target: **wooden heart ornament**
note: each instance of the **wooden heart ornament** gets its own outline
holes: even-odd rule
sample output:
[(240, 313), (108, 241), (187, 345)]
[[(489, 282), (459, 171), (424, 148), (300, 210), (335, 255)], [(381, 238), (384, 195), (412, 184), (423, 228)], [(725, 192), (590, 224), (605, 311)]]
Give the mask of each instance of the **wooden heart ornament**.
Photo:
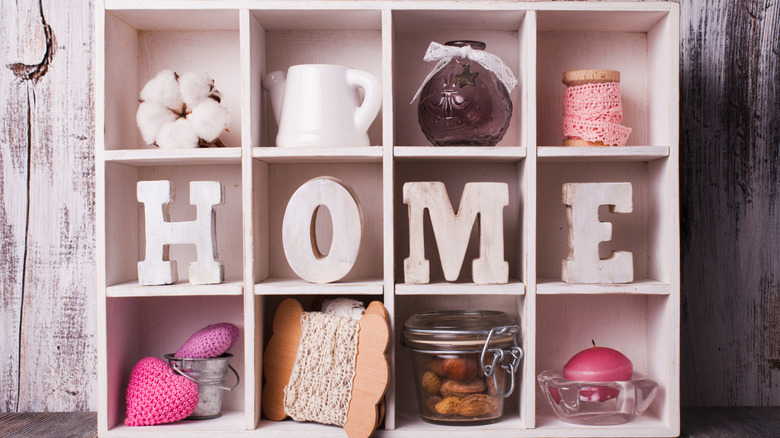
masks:
[(141, 426), (168, 423), (183, 419), (191, 414), (197, 406), (199, 397), (197, 384), (180, 375), (176, 374), (166, 362), (156, 357), (147, 357), (138, 362), (132, 370), (128, 386), (126, 399), (127, 407), (127, 415), (124, 423), (129, 426)]
[[(343, 426), (349, 438), (370, 437), (381, 420), (383, 413), (382, 399), (387, 386), (389, 375), (389, 367), (386, 352), (389, 340), (389, 327), (387, 311), (381, 303), (377, 301), (370, 303), (359, 323), (354, 375), (350, 401)], [(277, 309), (273, 322), (273, 334), (265, 351), (264, 358), (264, 373), (267, 380), (263, 390), (262, 405), (264, 414), (271, 420), (278, 421), (285, 419), (288, 415), (284, 407), (285, 388), (290, 381), (302, 335), (301, 317), (304, 309), (296, 299), (288, 298), (283, 301)]]

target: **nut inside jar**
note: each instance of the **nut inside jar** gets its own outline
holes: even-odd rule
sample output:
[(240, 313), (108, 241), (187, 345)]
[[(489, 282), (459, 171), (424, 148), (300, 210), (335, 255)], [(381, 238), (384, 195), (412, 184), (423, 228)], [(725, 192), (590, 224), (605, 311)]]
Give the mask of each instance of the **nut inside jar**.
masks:
[(498, 421), (502, 414), (503, 398), (495, 391), (492, 377), (486, 378), (479, 367), (479, 354), (455, 355), (434, 355), (419, 353), (413, 353), (417, 358), (416, 369), (421, 416), (426, 421), (451, 424), (457, 422), (472, 424), (488, 423)]
[(414, 374), (420, 416), (425, 421), (438, 424), (453, 425), (474, 425), (498, 422), (502, 417), (504, 400), (512, 394), (515, 384), (515, 375), (523, 355), (517, 340), (519, 328), (505, 312), (483, 311), (455, 311), (425, 312), (416, 314), (405, 323), (401, 339), (403, 345), (411, 349)]

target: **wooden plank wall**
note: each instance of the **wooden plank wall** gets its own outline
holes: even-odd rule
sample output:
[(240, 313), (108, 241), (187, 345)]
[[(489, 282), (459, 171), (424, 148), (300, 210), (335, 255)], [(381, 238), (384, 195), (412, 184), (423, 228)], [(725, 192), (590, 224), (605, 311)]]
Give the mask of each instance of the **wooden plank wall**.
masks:
[(94, 221), (94, 181), (93, 4), (87, 1), (60, 1), (2, 0), (0, 85), (3, 116), (0, 125), (0, 269), (2, 339), (0, 345), (0, 411), (50, 411), (95, 410), (96, 404)]
[[(780, 0), (694, 0), (681, 2), (681, 96), (682, 332), (682, 405), (780, 405), (780, 212), (778, 206), (780, 180)], [(3, 0), (0, 6), (0, 95), (3, 113), (0, 125), (0, 387), (0, 412), (94, 410), (96, 406), (94, 227), (93, 1)]]
[(684, 405), (780, 405), (780, 0), (704, 0), (681, 3), (681, 159), (682, 353), (682, 388)]

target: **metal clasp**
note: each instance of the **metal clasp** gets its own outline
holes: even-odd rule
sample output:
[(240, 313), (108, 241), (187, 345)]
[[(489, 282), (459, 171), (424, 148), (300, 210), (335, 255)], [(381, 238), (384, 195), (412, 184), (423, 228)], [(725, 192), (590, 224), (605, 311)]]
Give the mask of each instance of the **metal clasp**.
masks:
[[(492, 376), (496, 392), (504, 398), (508, 397), (512, 394), (515, 384), (515, 374), (518, 368), (523, 355), (522, 349), (518, 346), (516, 334), (520, 331), (520, 327), (516, 325), (493, 327), (488, 334), (480, 356), (480, 364), (484, 375), (488, 378)], [(495, 335), (502, 335), (506, 333), (511, 333), (513, 345), (507, 351), (500, 348), (489, 348), (491, 338)], [(502, 369), (506, 370), (510, 377), (510, 386), (508, 392), (504, 393), (501, 386), (499, 385), (496, 368), (499, 364)], [(492, 363), (486, 365), (485, 360), (487, 351), (493, 354)], [(506, 357), (511, 356), (512, 360), (509, 364), (503, 363)]]

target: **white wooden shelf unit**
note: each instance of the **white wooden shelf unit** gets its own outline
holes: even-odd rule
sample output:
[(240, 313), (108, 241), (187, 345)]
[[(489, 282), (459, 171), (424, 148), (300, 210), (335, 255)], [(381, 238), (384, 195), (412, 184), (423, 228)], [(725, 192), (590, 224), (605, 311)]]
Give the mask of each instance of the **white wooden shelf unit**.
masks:
[[(100, 0), (96, 2), (96, 125), (99, 425), (100, 436), (194, 436), (201, 435), (344, 436), (340, 427), (268, 421), (261, 417), (262, 353), (277, 304), (292, 295), (306, 306), (322, 295), (382, 300), (389, 311), (394, 334), (390, 349), (391, 374), (381, 435), (430, 436), (678, 436), (679, 417), (678, 4), (672, 3), (437, 1), (216, 1)], [(520, 322), (525, 355), (518, 388), (507, 404), (505, 420), (489, 426), (454, 428), (423, 423), (417, 413), (408, 353), (398, 342), (403, 322), (415, 312), (457, 308), (506, 310)], [(510, 205), (504, 210), (505, 256), (511, 269), (508, 285), (482, 286), (471, 284), (470, 261), (477, 254), (474, 234), (460, 279), (453, 284), (444, 283), (430, 228), (426, 230), (426, 253), (431, 260), (432, 284), (417, 286), (403, 284), (402, 260), (408, 255), (408, 220), (400, 189), (407, 181), (444, 181), (456, 206), (466, 182), (496, 181), (509, 183)], [(421, 61), (429, 41), (481, 40), (513, 70), (520, 86), (511, 92), (515, 112), (506, 136), (497, 147), (431, 147), (419, 129), (411, 98), (433, 65)], [(276, 126), (260, 83), (265, 73), (303, 63), (341, 64), (375, 73), (383, 82), (383, 109), (369, 130), (371, 148), (275, 149)], [(231, 362), (243, 379), (237, 390), (224, 396), (223, 418), (141, 428), (124, 427), (125, 390), (132, 365), (142, 358), (174, 352), (193, 331), (220, 320), (235, 323), (242, 331)], [(172, 246), (170, 256), (178, 261), (180, 284), (157, 287), (138, 286), (136, 265), (144, 250), (143, 208), (135, 198), (137, 181), (171, 179), (177, 190), (171, 221), (193, 220), (195, 210), (186, 203), (190, 180), (218, 180), (225, 186), (226, 202), (217, 208), (218, 257), (225, 265), (226, 283), (212, 287), (194, 286), (187, 283), (187, 266), (196, 256), (189, 246)], [(356, 265), (344, 280), (323, 287), (298, 280), (285, 260), (280, 237), (283, 214), (291, 194), (305, 181), (325, 174), (339, 178), (355, 190), (365, 213), (364, 236)], [(557, 369), (592, 340), (623, 351), (640, 371), (660, 383), (660, 393), (644, 417), (621, 427), (582, 427), (562, 422), (553, 415), (534, 379), (541, 370)], [(213, 76), (232, 117), (228, 132), (221, 137), (227, 149), (154, 151), (143, 145), (134, 123), (139, 91), (145, 82), (162, 69), (207, 71)], [(566, 212), (560, 200), (563, 182), (632, 182), (634, 211), (624, 215), (601, 214), (613, 224), (614, 238), (600, 249), (633, 251), (636, 282), (625, 285), (573, 285), (560, 282), (561, 260), (567, 256)], [(625, 124), (633, 128), (628, 147), (561, 148), (561, 72), (583, 68), (620, 69)], [(318, 214), (319, 248), (329, 247), (329, 214)]]

